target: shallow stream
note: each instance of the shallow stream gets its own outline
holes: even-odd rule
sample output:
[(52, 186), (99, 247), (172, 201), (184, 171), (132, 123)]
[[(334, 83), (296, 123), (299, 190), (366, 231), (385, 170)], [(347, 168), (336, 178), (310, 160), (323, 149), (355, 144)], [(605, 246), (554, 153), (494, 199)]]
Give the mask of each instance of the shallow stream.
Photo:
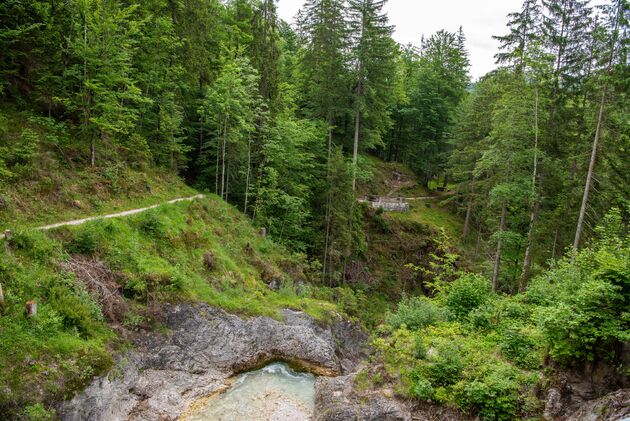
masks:
[(284, 363), (273, 363), (261, 369), (239, 375), (231, 387), (224, 392), (210, 397), (198, 410), (186, 417), (186, 420), (199, 421), (260, 421), (311, 420), (313, 415), (315, 395), (315, 377), (311, 374), (296, 372)]

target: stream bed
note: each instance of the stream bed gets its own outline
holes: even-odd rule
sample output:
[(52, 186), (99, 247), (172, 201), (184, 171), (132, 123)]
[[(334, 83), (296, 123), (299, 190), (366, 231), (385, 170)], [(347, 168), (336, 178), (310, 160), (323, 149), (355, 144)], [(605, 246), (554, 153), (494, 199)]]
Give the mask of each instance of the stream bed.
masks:
[(229, 389), (221, 393), (212, 396), (204, 401), (196, 410), (184, 418), (188, 421), (245, 421), (258, 420), (262, 421), (307, 420), (312, 419), (314, 409), (315, 393), (315, 378), (312, 374), (296, 372), (284, 363), (273, 363), (261, 369), (239, 375)]

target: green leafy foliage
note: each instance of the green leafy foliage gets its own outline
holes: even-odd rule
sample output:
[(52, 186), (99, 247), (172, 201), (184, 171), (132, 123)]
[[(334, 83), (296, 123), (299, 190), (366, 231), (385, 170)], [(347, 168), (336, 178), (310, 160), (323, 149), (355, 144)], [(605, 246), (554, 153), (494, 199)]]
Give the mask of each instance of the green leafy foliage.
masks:
[(462, 320), (473, 310), (486, 302), (490, 298), (491, 288), (489, 281), (482, 276), (475, 274), (465, 274), (451, 284), (445, 299), (445, 303), (447, 307), (457, 319)]
[(433, 301), (425, 297), (412, 297), (404, 299), (398, 303), (396, 312), (389, 314), (386, 319), (389, 324), (395, 328), (399, 328), (404, 325), (413, 330), (429, 326), (445, 319), (446, 316), (444, 310), (436, 305)]
[(551, 348), (551, 355), (562, 361), (568, 361), (575, 358), (592, 360), (596, 358), (615, 359), (616, 344), (628, 341), (630, 332), (630, 315), (627, 310), (630, 299), (630, 268), (627, 257), (630, 250), (630, 242), (620, 221), (620, 214), (617, 209), (607, 216), (606, 223), (599, 228), (603, 238), (593, 247), (561, 260), (555, 267), (533, 281), (526, 295), (528, 301), (538, 305), (534, 316), (542, 328), (543, 333)]

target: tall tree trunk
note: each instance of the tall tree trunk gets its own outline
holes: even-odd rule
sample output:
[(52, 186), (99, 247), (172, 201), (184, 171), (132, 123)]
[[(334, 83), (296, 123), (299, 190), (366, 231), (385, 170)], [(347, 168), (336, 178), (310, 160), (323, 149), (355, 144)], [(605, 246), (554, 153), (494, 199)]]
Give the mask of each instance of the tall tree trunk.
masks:
[(331, 204), (330, 181), (330, 169), (332, 153), (332, 125), (329, 120), (328, 139), (328, 152), (327, 175), (328, 189), (326, 209), (326, 227), (325, 242), (324, 255), (322, 269), (322, 284), (325, 280), (328, 267), (328, 251), (330, 239), (331, 217)]
[(357, 87), (357, 95), (355, 109), (355, 122), (353, 152), (353, 171), (352, 186), (353, 192), (356, 191), (356, 182), (358, 159), (358, 154), (360, 131), (360, 107), (361, 85), (360, 81)]
[(537, 196), (531, 211), (530, 218), (528, 234), (526, 244), (526, 246), (521, 274), (519, 280), (519, 292), (523, 292), (525, 290), (529, 276), (531, 266), (532, 258), (531, 253), (533, 238), (534, 226), (537, 216), (540, 205), (540, 196)]
[(477, 235), (475, 247), (474, 256), (476, 259), (479, 255), (479, 253), (481, 242), (481, 223), (478, 223), (477, 226)]
[(227, 117), (226, 115), (225, 122), (224, 133), (222, 147), (222, 157), (221, 168), (222, 166), (221, 172), (222, 170), (221, 179), (221, 198), (224, 198), (225, 176), (225, 160), (226, 152), (227, 130)]
[[(584, 190), (573, 246), (574, 251), (578, 249), (583, 228), (584, 219), (588, 203), (588, 199), (591, 186), (594, 168), (597, 156), (597, 150), (599, 142), (605, 107), (606, 98), (608, 86), (605, 80), (601, 97), (596, 128), (591, 154)], [(618, 0), (616, 3), (616, 10), (615, 19), (606, 71), (608, 76), (611, 72), (617, 45), (618, 33), (618, 29), (622, 15), (622, 10), (625, 6), (625, 1)]]
[(593, 173), (597, 155), (597, 150), (600, 137), (602, 123), (605, 106), (605, 99), (607, 91), (607, 87), (605, 87), (601, 97), (597, 123), (596, 128), (587, 175), (577, 224), (573, 247), (576, 251), (578, 249), (583, 228), (584, 219), (588, 202), (589, 194), (592, 182)]
[(539, 126), (538, 113), (539, 97), (538, 86), (536, 86), (535, 93), (535, 121), (534, 152), (532, 178), (532, 192), (535, 197), (534, 202), (531, 209), (529, 225), (526, 245), (521, 274), (519, 280), (519, 290), (520, 292), (524, 291), (528, 280), (532, 257), (531, 254), (532, 242), (535, 223), (540, 204), (540, 193), (537, 193), (538, 163), (538, 138), (539, 134), (538, 130)]
[(220, 147), (222, 136), (218, 136), (220, 137), (217, 137), (216, 148), (216, 157), (215, 178), (215, 194), (218, 195), (219, 193), (219, 175), (220, 157), (220, 153), (221, 147)]
[(462, 240), (465, 240), (468, 235), (469, 231), (469, 227), (472, 211), (473, 200), (471, 196), (468, 202), (464, 224), (462, 235)]
[(505, 228), (505, 223), (507, 211), (507, 201), (504, 200), (501, 213), (499, 231), (499, 235), (497, 243), (496, 254), (493, 272), (492, 283), (492, 287), (495, 292), (498, 290), (498, 285), (500, 266), (501, 255), (502, 241), (502, 235)]
[(92, 137), (90, 147), (90, 164), (93, 169), (95, 166), (95, 161), (96, 149), (94, 137)]
[(230, 162), (228, 159), (227, 165), (226, 178), (226, 182), (225, 201), (228, 201), (229, 189), (229, 182), (230, 172), (229, 165), (230, 167)]
[(554, 235), (554, 238), (552, 246), (551, 258), (555, 260), (557, 244), (558, 240), (559, 232), (559, 227), (556, 227)]
[(244, 208), (244, 212), (246, 215), (247, 211), (248, 201), (249, 183), (251, 166), (251, 135), (248, 139), (248, 163), (246, 175), (246, 185), (245, 189)]

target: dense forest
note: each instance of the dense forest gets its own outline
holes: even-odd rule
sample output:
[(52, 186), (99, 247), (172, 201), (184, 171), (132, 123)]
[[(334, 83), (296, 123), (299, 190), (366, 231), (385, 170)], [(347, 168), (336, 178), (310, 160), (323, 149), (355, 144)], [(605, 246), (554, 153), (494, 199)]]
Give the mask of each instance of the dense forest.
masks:
[[(422, 40), (419, 47), (397, 45), (383, 8), (385, 1), (307, 1), (293, 28), (278, 18), (274, 1), (155, 1), (131, 4), (115, 1), (91, 2), (8, 1), (2, 5), (2, 93), (5, 103), (32, 110), (32, 117), (59, 133), (45, 145), (63, 161), (91, 167), (158, 165), (176, 170), (194, 185), (214, 192), (243, 209), (281, 243), (318, 258), (322, 265), (322, 278), (333, 285), (343, 281), (344, 268), (361, 250), (363, 241), (353, 192), (358, 178), (364, 177), (362, 153), (408, 164), (426, 187), (430, 180), (458, 183), (452, 206), (465, 217), (463, 238), (480, 238), (484, 246), (478, 253), (491, 255), (494, 289), (506, 291), (523, 290), (531, 273), (548, 260), (587, 243), (601, 217), (611, 206), (626, 208), (628, 195), (627, 160), (628, 29), (625, 3), (617, 0), (594, 10), (586, 1), (525, 1), (522, 9), (510, 15), (506, 35), (496, 35), (501, 44), (497, 69), (471, 84), (464, 32), (440, 31)], [(16, 178), (15, 167), (34, 153), (33, 133), (27, 131), (1, 149), (0, 173), (5, 181)]]
[[(524, 0), (522, 8), (508, 15), (506, 31), (494, 37), (500, 43), (495, 70), (472, 81), (465, 31), (442, 30), (418, 40), (417, 45), (399, 45), (385, 12), (386, 0), (307, 0), (292, 25), (278, 18), (275, 0), (72, 0), (4, 0), (0, 5), (0, 210), (7, 204), (1, 190), (30, 181), (36, 172), (70, 171), (110, 175), (128, 168), (140, 171), (163, 171), (181, 176), (193, 189), (213, 193), (247, 215), (255, 226), (264, 228), (271, 239), (308, 263), (311, 282), (323, 288), (318, 295), (352, 296), (347, 312), (360, 318), (371, 288), (400, 303), (387, 319), (391, 330), (376, 345), (385, 361), (399, 339), (411, 348), (395, 351), (407, 358), (425, 358), (408, 328), (421, 328), (449, 318), (484, 332), (493, 312), (524, 311), (523, 324), (508, 326), (513, 332), (542, 327), (540, 332), (504, 352), (523, 370), (538, 367), (530, 355), (542, 336), (550, 340), (545, 352), (560, 362), (620, 357), (620, 344), (629, 341), (628, 221), (630, 209), (630, 63), (630, 4), (625, 0), (609, 0), (595, 7), (587, 0)], [(356, 201), (375, 177), (374, 159), (407, 167), (424, 193), (441, 192), (442, 205), (463, 221), (459, 232), (436, 239), (428, 268), (410, 267), (418, 284), (410, 288), (363, 285), (356, 262), (365, 261), (372, 247), (366, 226), (374, 223), (379, 234), (388, 232), (387, 221)], [(508, 419), (515, 414), (538, 411), (515, 403), (491, 405), (489, 395), (473, 396), (431, 373), (435, 365), (420, 365), (401, 376), (412, 397), (457, 403), (459, 409), (479, 411), (485, 419)], [(525, 293), (524, 303), (544, 307), (548, 318), (541, 321), (515, 303)], [(582, 336), (576, 338), (565, 331), (575, 314), (584, 316)], [(474, 354), (477, 342), (462, 344), (477, 365), (485, 357)], [(496, 393), (513, 396), (522, 385), (514, 383)], [(446, 354), (443, 365), (469, 364)], [(421, 292), (438, 302), (406, 297)], [(382, 321), (371, 315), (363, 322), (372, 327)], [(446, 330), (432, 334), (442, 346)], [(0, 264), (0, 275), (11, 273)], [(571, 279), (560, 286), (554, 279)]]

